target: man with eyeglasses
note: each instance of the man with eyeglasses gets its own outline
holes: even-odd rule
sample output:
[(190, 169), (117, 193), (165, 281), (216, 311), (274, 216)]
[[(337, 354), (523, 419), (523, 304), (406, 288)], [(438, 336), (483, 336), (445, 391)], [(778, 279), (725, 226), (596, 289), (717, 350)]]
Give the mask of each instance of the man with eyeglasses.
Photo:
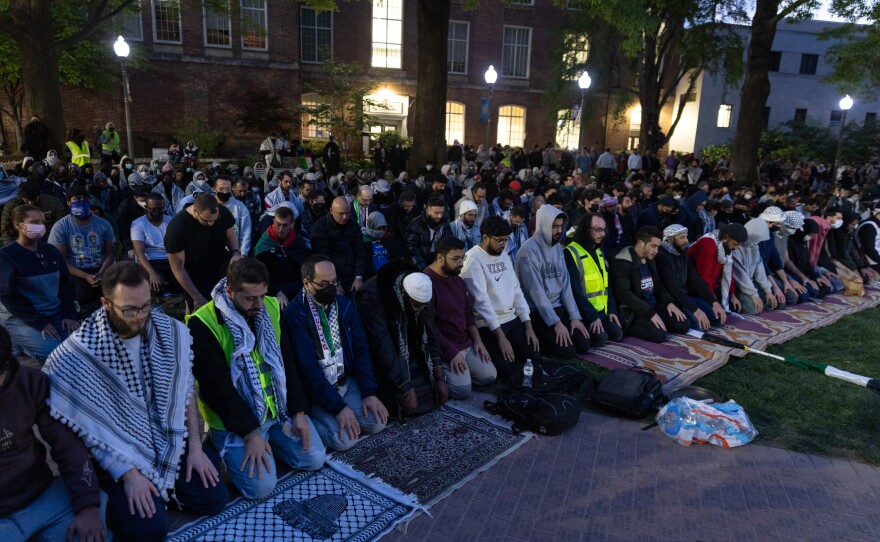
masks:
[(571, 242), (567, 246), (564, 256), (566, 265), (571, 281), (572, 294), (589, 332), (592, 346), (597, 347), (605, 345), (609, 340), (619, 342), (623, 337), (623, 331), (618, 318), (616, 305), (613, 294), (609, 288), (608, 264), (601, 247), (607, 232), (606, 223), (601, 215), (588, 213), (581, 220)]
[(531, 311), (531, 320), (544, 352), (561, 359), (572, 359), (578, 354), (586, 354), (590, 347), (589, 335), (581, 320), (581, 316), (571, 291), (571, 282), (566, 267), (561, 240), (568, 227), (568, 218), (566, 214), (552, 205), (544, 205), (536, 213), (536, 230), (534, 235), (523, 244), (514, 264), (516, 273)]
[(167, 227), (164, 242), (172, 272), (186, 294), (190, 309), (194, 310), (206, 303), (215, 284), (224, 276), (227, 265), (241, 257), (238, 238), (234, 230), (235, 219), (227, 208), (219, 205), (216, 198), (210, 194), (200, 193), (195, 196), (194, 202), (173, 217)]
[(524, 296), (512, 263), (505, 249), (511, 232), (511, 226), (503, 217), (496, 215), (486, 218), (481, 225), (482, 242), (466, 253), (461, 275), (473, 300), (479, 334), (499, 374), (505, 378), (529, 358), (534, 362), (541, 361), (540, 346), (532, 327), (529, 306)]
[(297, 366), (311, 405), (310, 416), (323, 442), (332, 450), (346, 450), (355, 445), (361, 435), (376, 434), (384, 428), (388, 418), (387, 409), (376, 396), (378, 387), (374, 375), (367, 337), (358, 312), (353, 302), (337, 293), (337, 278), (334, 265), (327, 256), (313, 255), (302, 264), (301, 271), (303, 289), (284, 311), (283, 318), (286, 331), (296, 352)]
[(228, 494), (219, 472), (220, 458), (214, 449), (202, 446), (195, 398), (192, 394), (191, 338), (186, 326), (152, 306), (149, 276), (144, 268), (131, 261), (122, 261), (108, 268), (103, 277), (101, 307), (84, 321), (81, 327), (52, 352), (44, 369), (50, 380), (49, 408), (52, 416), (66, 424), (82, 438), (99, 465), (98, 481), (108, 496), (108, 523), (117, 538), (125, 540), (162, 541), (169, 531), (168, 504), (198, 515), (216, 514), (226, 505)]
[(280, 207), (276, 210), (272, 223), (262, 235), (255, 246), (254, 257), (265, 265), (269, 272), (269, 292), (274, 293), (282, 311), (288, 303), (302, 287), (302, 279), (300, 273), (300, 267), (308, 256), (308, 250), (303, 238), (297, 235), (294, 229), (294, 211), (287, 207)]
[[(431, 302), (434, 309), (435, 319), (442, 356), (444, 376), (448, 381), (450, 397), (454, 399), (464, 399), (470, 395), (472, 383), (485, 386), (496, 379), (497, 371), (480, 336), (473, 310), (473, 301), (461, 276), (465, 252), (465, 242), (448, 234), (437, 242), (435, 261), (422, 271), (431, 279), (433, 294)], [(476, 206), (467, 199), (462, 205), (461, 209), (471, 206), (476, 214)]]
[(172, 219), (166, 212), (166, 202), (160, 193), (152, 192), (147, 196), (146, 207), (146, 215), (135, 220), (131, 227), (131, 238), (136, 261), (149, 272), (151, 288), (156, 294), (168, 291), (179, 291), (180, 287), (175, 278), (168, 260), (168, 255), (164, 245), (164, 239), (168, 225)]
[(209, 439), (223, 459), (229, 477), (246, 499), (262, 499), (274, 489), (277, 481), (276, 456), (295, 469), (318, 470), (325, 462), (325, 449), (314, 426), (305, 413), (308, 406), (297, 371), (291, 341), (293, 337), (282, 331), (281, 310), (276, 299), (268, 295), (269, 272), (262, 263), (250, 258), (243, 258), (230, 264), (225, 278), (218, 282), (211, 294), (211, 301), (186, 318), (193, 338), (193, 372), (199, 387), (199, 407), (209, 428)]

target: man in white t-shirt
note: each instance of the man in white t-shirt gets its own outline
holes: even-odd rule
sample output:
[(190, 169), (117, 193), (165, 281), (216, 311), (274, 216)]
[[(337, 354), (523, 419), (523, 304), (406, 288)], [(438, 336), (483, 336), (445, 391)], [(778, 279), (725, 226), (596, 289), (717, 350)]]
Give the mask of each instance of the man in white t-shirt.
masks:
[(151, 289), (156, 293), (173, 292), (180, 292), (180, 287), (171, 270), (164, 244), (164, 239), (168, 224), (172, 219), (166, 212), (166, 203), (161, 194), (152, 191), (147, 197), (145, 210), (146, 214), (133, 222), (131, 228), (131, 237), (135, 260), (149, 272)]
[(510, 224), (500, 216), (486, 217), (480, 227), (481, 242), (466, 253), (461, 275), (473, 300), (479, 333), (491, 359), (495, 362), (500, 376), (507, 376), (514, 370), (516, 364), (523, 364), (528, 358), (535, 362), (540, 361), (539, 344), (530, 320), (530, 310), (519, 283), (512, 263), (505, 249), (511, 230)]

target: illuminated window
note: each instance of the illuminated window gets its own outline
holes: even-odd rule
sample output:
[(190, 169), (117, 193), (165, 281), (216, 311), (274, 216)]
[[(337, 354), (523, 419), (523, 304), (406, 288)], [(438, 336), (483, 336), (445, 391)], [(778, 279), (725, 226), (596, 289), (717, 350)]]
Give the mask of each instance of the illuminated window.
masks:
[(402, 0), (375, 0), (373, 5), (372, 28), (372, 58), (371, 65), (374, 67), (400, 69), (402, 52), (402, 30), (403, 4)]
[(249, 49), (266, 50), (268, 47), (267, 40), (268, 34), (266, 0), (241, 0), (241, 14), (242, 48)]
[(181, 18), (181, 14), (179, 0), (153, 0), (153, 13), (154, 41), (169, 43), (182, 43)]
[(499, 108), (497, 138), (499, 143), (513, 147), (523, 147), (525, 136), (525, 121), (526, 109), (515, 105), (507, 105)]
[(303, 6), (301, 10), (301, 41), (302, 61), (308, 63), (320, 63), (329, 59), (332, 55), (332, 12), (328, 11), (318, 12), (314, 9)]
[(563, 62), (565, 77), (570, 80), (577, 80), (583, 72), (589, 55), (589, 41), (587, 36), (583, 34), (570, 35), (565, 38), (565, 51), (563, 55)]
[(205, 3), (204, 8), (205, 32), (205, 45), (215, 47), (232, 47), (231, 30), (231, 19), (229, 15), (228, 7), (226, 11), (215, 10)]
[(464, 144), (465, 108), (463, 104), (456, 102), (446, 102), (446, 125), (445, 136), (447, 145), (452, 145), (455, 139)]
[(469, 26), (467, 22), (450, 21), (448, 31), (448, 40), (447, 69), (449, 73), (454, 73), (463, 74), (467, 73), (468, 38)]
[[(326, 128), (308, 124), (313, 117), (306, 113), (301, 113), (302, 129), (302, 139), (328, 139), (329, 133)], [(302, 106), (311, 108), (317, 106), (319, 102), (319, 95), (315, 93), (302, 94)]]
[(502, 70), (501, 75), (507, 77), (528, 78), (529, 74), (529, 65), (531, 34), (531, 28), (524, 27), (504, 26), (503, 33)]
[(578, 112), (574, 110), (568, 111), (563, 110), (558, 113), (556, 140), (557, 148), (575, 149), (579, 149), (580, 124), (580, 120), (577, 116)]
[(717, 122), (717, 127), (722, 128), (728, 128), (730, 127), (732, 112), (732, 105), (728, 104), (721, 104), (718, 109)]

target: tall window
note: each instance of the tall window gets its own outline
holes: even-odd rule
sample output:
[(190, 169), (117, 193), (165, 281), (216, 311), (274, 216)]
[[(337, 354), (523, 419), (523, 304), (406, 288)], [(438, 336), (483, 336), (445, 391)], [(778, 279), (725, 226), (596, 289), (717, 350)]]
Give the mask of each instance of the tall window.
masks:
[(531, 34), (531, 28), (525, 27), (504, 26), (503, 33), (502, 70), (501, 75), (506, 77), (527, 78), (529, 74), (529, 65)]
[(800, 69), (799, 73), (805, 75), (816, 75), (818, 59), (818, 55), (812, 54), (802, 54)]
[(468, 40), (469, 26), (469, 22), (450, 21), (448, 31), (447, 69), (449, 73), (463, 74), (467, 72)]
[(720, 104), (718, 111), (717, 120), (717, 127), (722, 128), (729, 128), (730, 126), (732, 114), (732, 104)]
[(865, 116), (864, 126), (873, 128), (876, 124), (877, 118), (877, 112), (868, 112)]
[(371, 65), (374, 67), (400, 69), (401, 63), (403, 34), (402, 30), (403, 0), (375, 0), (373, 4), (372, 27), (372, 58)]
[(231, 20), (228, 10), (224, 11), (216, 10), (212, 9), (208, 4), (204, 4), (205, 34), (205, 45), (213, 47), (232, 47), (231, 30)]
[(804, 108), (798, 108), (795, 110), (794, 121), (796, 122), (805, 123), (807, 118), (807, 114), (808, 110)]
[(130, 12), (127, 10), (117, 16), (115, 20), (120, 30), (121, 34), (125, 37), (127, 41), (143, 41), (143, 36), (142, 13), (139, 4), (135, 3), (131, 9), (135, 9), (138, 11)]
[(780, 68), (781, 58), (781, 51), (771, 51), (769, 58), (769, 72), (779, 72)]
[(447, 145), (452, 145), (456, 139), (463, 144), (465, 140), (464, 136), (465, 116), (465, 106), (457, 102), (446, 102), (446, 126), (445, 135)]
[(242, 48), (247, 49), (251, 49), (264, 50), (268, 48), (267, 41), (268, 33), (266, 0), (241, 0), (241, 19), (242, 41)]
[(832, 110), (830, 116), (830, 127), (839, 127), (841, 124), (843, 114), (841, 110)]
[[(308, 114), (302, 113), (301, 117), (302, 125), (301, 133), (303, 139), (327, 139), (330, 135), (325, 128), (324, 128), (308, 124), (312, 117)], [(318, 105), (319, 95), (315, 93), (307, 93), (302, 95), (302, 107), (314, 107)]]
[(513, 147), (521, 147), (524, 145), (525, 133), (525, 121), (526, 109), (515, 105), (508, 105), (499, 107), (497, 139), (499, 143)]
[(573, 110), (569, 111), (561, 110), (558, 114), (557, 128), (556, 137), (556, 143), (558, 148), (573, 149), (579, 149), (580, 124), (578, 117), (574, 116), (576, 112)]
[(332, 57), (332, 12), (328, 11), (318, 12), (314, 9), (303, 6), (301, 10), (301, 42), (302, 62), (309, 63), (321, 63)]
[(563, 54), (563, 65), (565, 72), (565, 77), (570, 80), (577, 80), (583, 72), (584, 68), (589, 56), (589, 40), (586, 34), (569, 34), (564, 39), (565, 52)]
[(182, 43), (181, 18), (180, 4), (178, 0), (153, 0), (153, 14), (154, 40), (158, 42), (173, 43)]

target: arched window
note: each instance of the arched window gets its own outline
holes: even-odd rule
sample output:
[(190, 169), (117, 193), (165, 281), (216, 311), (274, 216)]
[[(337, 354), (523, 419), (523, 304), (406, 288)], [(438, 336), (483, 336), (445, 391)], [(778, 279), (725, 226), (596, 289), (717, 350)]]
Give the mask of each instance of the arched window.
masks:
[(577, 150), (579, 146), (580, 132), (580, 119), (576, 110), (560, 110), (558, 114), (556, 138), (556, 142), (557, 148)]
[(446, 123), (445, 136), (447, 145), (452, 145), (456, 139), (463, 144), (465, 143), (465, 133), (464, 129), (465, 125), (465, 107), (462, 103), (446, 101)]
[(514, 105), (504, 105), (499, 108), (497, 135), (497, 139), (499, 143), (513, 147), (523, 147), (525, 138), (525, 125), (526, 109), (522, 107)]
[[(326, 128), (310, 124), (308, 123), (313, 117), (309, 114), (304, 112), (301, 114), (302, 128), (301, 134), (303, 139), (327, 139), (329, 134)], [(319, 95), (315, 93), (307, 93), (302, 95), (302, 107), (314, 107), (318, 105), (319, 101)]]

